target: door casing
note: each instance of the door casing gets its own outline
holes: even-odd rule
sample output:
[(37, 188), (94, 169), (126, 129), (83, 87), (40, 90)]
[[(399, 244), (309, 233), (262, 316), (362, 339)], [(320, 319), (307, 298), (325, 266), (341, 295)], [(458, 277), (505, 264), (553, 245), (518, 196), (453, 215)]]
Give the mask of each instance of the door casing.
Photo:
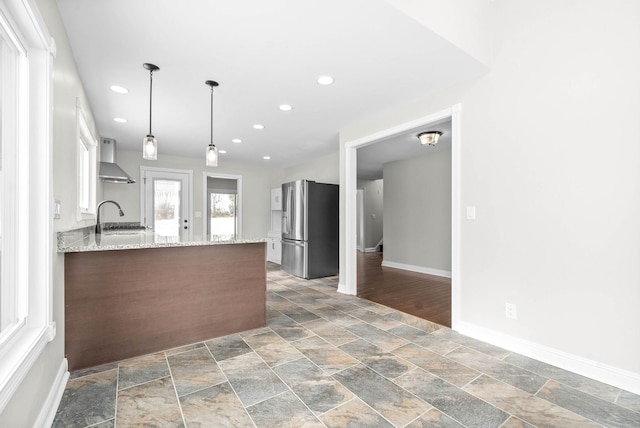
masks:
[(343, 152), (344, 166), (344, 200), (345, 206), (344, 229), (344, 250), (345, 272), (341, 272), (340, 282), (338, 286), (338, 292), (353, 295), (357, 295), (357, 240), (356, 236), (357, 186), (357, 149), (412, 129), (450, 117), (452, 122), (452, 252), (451, 256), (452, 268), (452, 328), (455, 329), (460, 321), (461, 288), (460, 267), (461, 259), (461, 171), (461, 104), (457, 104), (437, 112), (345, 143)]

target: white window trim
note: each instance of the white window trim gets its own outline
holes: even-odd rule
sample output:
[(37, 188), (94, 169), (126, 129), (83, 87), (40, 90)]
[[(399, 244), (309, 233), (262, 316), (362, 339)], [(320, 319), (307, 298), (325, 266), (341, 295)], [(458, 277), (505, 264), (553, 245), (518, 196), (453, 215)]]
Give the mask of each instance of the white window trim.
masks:
[[(97, 149), (97, 141), (90, 129), (83, 110), (78, 100), (76, 100), (77, 104), (76, 108), (77, 128), (77, 155), (77, 204), (76, 217), (78, 221), (96, 219), (96, 195), (97, 159), (96, 155)], [(82, 150), (82, 146), (86, 147), (89, 157), (88, 165), (89, 167), (88, 172), (85, 177), (83, 169)], [(85, 208), (81, 206), (81, 201), (83, 186), (83, 182), (86, 182), (89, 193), (88, 198), (88, 206)]]
[(0, 346), (0, 411), (1, 413), (48, 343), (55, 337), (56, 329), (52, 314), (52, 260), (53, 256), (52, 235), (51, 142), (51, 105), (52, 61), (55, 54), (55, 45), (33, 0), (3, 0), (0, 4), (0, 24), (23, 48), (28, 59), (27, 76), (23, 79), (22, 96), (26, 110), (21, 110), (22, 117), (19, 121), (22, 134), (19, 138), (18, 168), (25, 179), (19, 180), (16, 192), (20, 198), (16, 207), (21, 246), (19, 253), (18, 270), (24, 274), (19, 280), (23, 282), (28, 298), (26, 302), (27, 315), (24, 325), (15, 332), (10, 340)]

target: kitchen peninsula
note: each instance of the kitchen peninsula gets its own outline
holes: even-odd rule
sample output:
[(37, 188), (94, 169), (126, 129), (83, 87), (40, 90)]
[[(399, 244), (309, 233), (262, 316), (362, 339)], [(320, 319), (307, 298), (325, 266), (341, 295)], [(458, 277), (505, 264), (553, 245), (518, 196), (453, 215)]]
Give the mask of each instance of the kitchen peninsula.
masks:
[(65, 351), (70, 370), (76, 370), (181, 346), (266, 325), (266, 246), (265, 239), (225, 241), (213, 241), (205, 239), (181, 240), (176, 237), (164, 237), (145, 230), (106, 231), (98, 235), (91, 227), (58, 234), (58, 252), (65, 253)]

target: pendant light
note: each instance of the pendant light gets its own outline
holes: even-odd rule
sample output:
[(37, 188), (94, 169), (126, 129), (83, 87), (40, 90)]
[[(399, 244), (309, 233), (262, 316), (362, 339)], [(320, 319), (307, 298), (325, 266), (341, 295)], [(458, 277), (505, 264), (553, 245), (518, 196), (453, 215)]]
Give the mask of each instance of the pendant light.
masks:
[(208, 79), (205, 83), (206, 85), (210, 86), (211, 92), (211, 99), (210, 103), (211, 109), (210, 135), (210, 143), (206, 150), (206, 166), (217, 167), (218, 165), (218, 151), (216, 147), (213, 142), (213, 113), (214, 109), (213, 98), (213, 88), (218, 86), (217, 82)]
[(150, 74), (150, 86), (149, 119), (149, 132), (147, 136), (143, 139), (143, 159), (150, 160), (157, 160), (157, 142), (155, 138), (152, 133), (152, 90), (153, 72), (159, 70), (159, 67), (153, 64), (148, 63), (144, 63), (143, 66), (145, 69), (149, 70)]

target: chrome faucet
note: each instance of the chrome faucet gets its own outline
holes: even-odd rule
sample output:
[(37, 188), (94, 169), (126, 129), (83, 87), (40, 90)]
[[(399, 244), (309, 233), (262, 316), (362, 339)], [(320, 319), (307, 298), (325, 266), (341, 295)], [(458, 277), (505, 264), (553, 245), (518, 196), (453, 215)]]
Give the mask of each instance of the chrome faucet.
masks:
[(115, 204), (119, 211), (119, 214), (121, 217), (125, 215), (118, 203), (112, 200), (105, 200), (101, 202), (97, 205), (96, 213), (97, 211), (97, 222), (95, 228), (95, 232), (96, 234), (100, 234), (102, 230), (102, 227), (100, 219), (100, 209), (103, 204), (107, 203), (111, 203)]

